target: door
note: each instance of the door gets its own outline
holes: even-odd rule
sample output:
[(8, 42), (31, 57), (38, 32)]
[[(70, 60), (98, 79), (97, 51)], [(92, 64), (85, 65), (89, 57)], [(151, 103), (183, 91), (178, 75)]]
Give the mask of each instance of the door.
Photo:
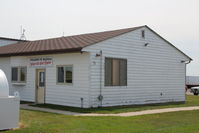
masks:
[(45, 103), (45, 69), (37, 69), (36, 72), (36, 103), (41, 104)]

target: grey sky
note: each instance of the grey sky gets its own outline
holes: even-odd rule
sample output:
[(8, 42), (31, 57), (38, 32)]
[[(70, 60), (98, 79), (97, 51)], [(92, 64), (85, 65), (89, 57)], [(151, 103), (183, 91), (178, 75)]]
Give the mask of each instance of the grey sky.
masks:
[(109, 30), (143, 25), (147, 25), (153, 29), (188, 55), (193, 58), (194, 61), (189, 65), (188, 64), (187, 74), (199, 76), (199, 7), (199, 0), (126, 0), (0, 0), (0, 36), (6, 37), (19, 38), (21, 24), (26, 30), (25, 34), (28, 40), (35, 40), (54, 37), (58, 37), (63, 35), (63, 31), (65, 36), (76, 34)]

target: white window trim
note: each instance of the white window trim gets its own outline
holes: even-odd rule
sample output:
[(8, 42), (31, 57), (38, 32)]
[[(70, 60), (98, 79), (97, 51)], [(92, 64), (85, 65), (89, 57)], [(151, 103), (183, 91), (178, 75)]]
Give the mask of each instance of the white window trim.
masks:
[[(27, 80), (27, 67), (25, 66), (12, 66), (11, 69), (11, 80), (12, 84), (19, 85), (25, 85)], [(12, 78), (12, 68), (17, 68), (17, 81), (13, 81)], [(25, 77), (25, 81), (21, 81), (20, 79), (21, 75), (21, 68), (25, 68), (26, 70)]]
[[(73, 65), (56, 65), (56, 84), (59, 85), (73, 85), (74, 81), (74, 74), (73, 69)], [(65, 67), (72, 67), (72, 83), (69, 83), (65, 82)], [(64, 67), (64, 82), (63, 83), (59, 82), (58, 81), (58, 67)]]

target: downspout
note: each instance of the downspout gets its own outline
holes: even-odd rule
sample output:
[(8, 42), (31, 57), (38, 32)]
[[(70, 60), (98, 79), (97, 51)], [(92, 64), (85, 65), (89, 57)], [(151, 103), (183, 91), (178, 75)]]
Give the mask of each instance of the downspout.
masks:
[[(185, 87), (188, 87), (186, 85), (187, 78), (186, 76), (187, 70), (187, 64), (189, 64), (192, 60), (187, 61), (189, 62), (185, 62)], [(185, 102), (186, 100), (186, 88), (185, 89)], [(181, 60), (181, 62), (182, 62), (182, 61)]]
[(190, 60), (187, 62), (185, 62), (185, 87), (186, 85), (186, 74), (187, 70), (186, 72), (187, 64), (188, 64), (192, 61)]
[(191, 61), (190, 59), (186, 64), (185, 62), (186, 65), (190, 63)]
[(102, 56), (102, 50), (100, 50), (100, 93), (98, 97), (98, 99), (100, 102), (100, 106), (102, 106), (102, 102), (103, 98), (102, 93), (102, 64), (103, 66), (102, 61), (103, 57)]

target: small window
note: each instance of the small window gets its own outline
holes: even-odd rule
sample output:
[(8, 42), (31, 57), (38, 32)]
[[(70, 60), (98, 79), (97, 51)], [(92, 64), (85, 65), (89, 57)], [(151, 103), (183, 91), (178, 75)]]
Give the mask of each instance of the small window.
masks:
[(57, 78), (57, 82), (60, 83), (64, 83), (64, 67), (57, 67), (57, 74), (58, 72), (57, 76), (59, 76)]
[(45, 85), (45, 72), (39, 72), (39, 87), (44, 87)]
[(73, 67), (71, 66), (58, 66), (57, 69), (57, 83), (73, 83)]
[(105, 86), (127, 86), (127, 60), (125, 59), (119, 59), (109, 58), (105, 58)]
[(12, 81), (13, 81), (17, 82), (18, 80), (18, 68), (17, 67), (13, 67), (12, 70)]
[(145, 31), (143, 30), (141, 31), (142, 37), (143, 38), (145, 38)]
[(25, 82), (26, 80), (26, 69), (27, 68), (23, 67), (20, 69), (20, 80), (21, 82)]
[(65, 82), (68, 83), (72, 83), (72, 67), (70, 66), (66, 66), (65, 69)]
[(20, 82), (18, 83), (22, 82), (26, 82), (26, 80), (27, 68), (25, 67), (12, 67), (11, 71), (13, 72), (11, 72), (12, 74), (11, 76), (12, 82)]

